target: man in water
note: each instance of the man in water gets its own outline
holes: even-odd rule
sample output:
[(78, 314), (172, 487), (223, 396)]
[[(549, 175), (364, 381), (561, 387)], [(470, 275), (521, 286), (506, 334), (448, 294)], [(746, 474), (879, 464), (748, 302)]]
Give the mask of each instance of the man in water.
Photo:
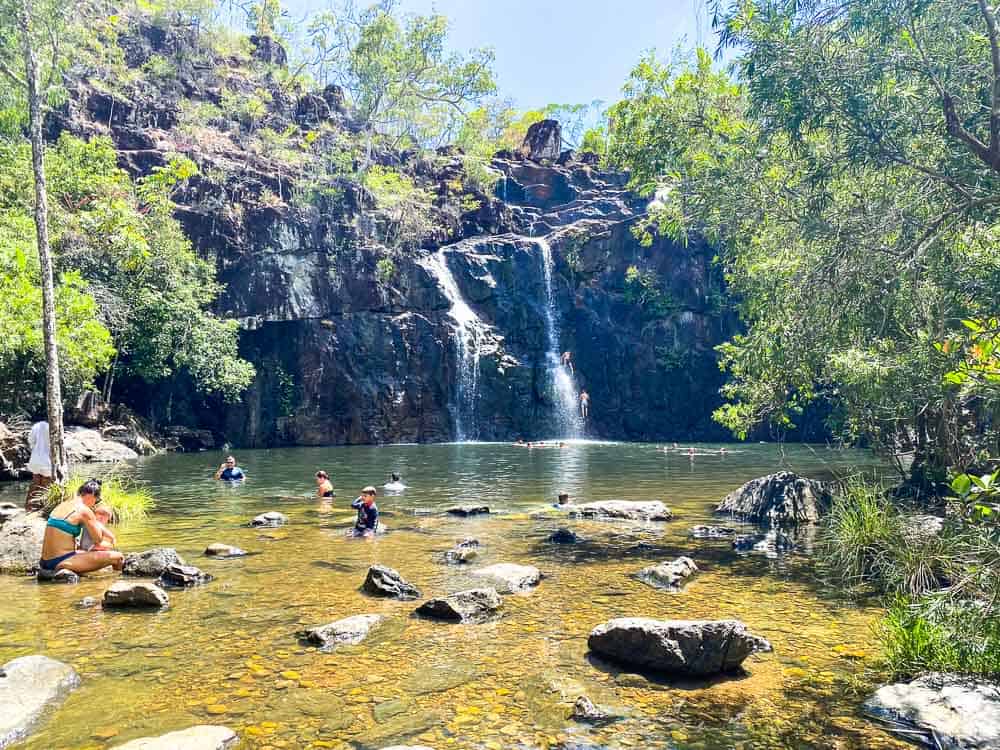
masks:
[(245, 475), (242, 469), (236, 465), (235, 458), (231, 455), (226, 458), (225, 462), (221, 464), (215, 475), (215, 479), (229, 482), (241, 481), (245, 479)]
[(371, 537), (376, 533), (378, 522), (378, 510), (375, 504), (376, 490), (375, 486), (366, 486), (362, 491), (360, 496), (352, 502), (351, 507), (358, 510), (357, 520), (352, 531), (353, 536)]
[(26, 496), (25, 507), (27, 511), (37, 510), (44, 505), (48, 487), (53, 483), (52, 475), (48, 421), (43, 420), (36, 423), (32, 426), (28, 439), (31, 455), (26, 468), (32, 472), (32, 479)]
[(590, 398), (588, 393), (586, 390), (582, 390), (579, 397), (581, 413), (583, 419), (587, 419), (589, 412), (589, 402)]

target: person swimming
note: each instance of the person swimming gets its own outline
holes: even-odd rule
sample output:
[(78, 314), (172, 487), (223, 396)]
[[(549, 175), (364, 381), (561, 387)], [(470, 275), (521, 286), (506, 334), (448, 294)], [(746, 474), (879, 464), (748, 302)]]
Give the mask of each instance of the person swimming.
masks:
[(400, 492), (406, 489), (407, 485), (402, 482), (401, 477), (398, 473), (392, 473), (391, 476), (390, 481), (383, 486), (384, 490), (395, 492)]
[(335, 494), (332, 483), (327, 472), (320, 470), (315, 473), (317, 485), (317, 497), (322, 498), (333, 498)]

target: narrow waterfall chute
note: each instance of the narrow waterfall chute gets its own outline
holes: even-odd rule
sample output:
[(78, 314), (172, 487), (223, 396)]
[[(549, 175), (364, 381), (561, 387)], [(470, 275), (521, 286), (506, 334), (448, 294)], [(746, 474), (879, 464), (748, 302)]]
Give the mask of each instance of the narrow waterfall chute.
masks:
[(436, 280), (450, 305), (449, 314), (454, 323), (454, 336), (456, 344), (457, 376), (455, 397), (452, 407), (455, 422), (456, 438), (460, 441), (478, 438), (477, 403), (480, 357), (486, 325), (464, 300), (455, 278), (449, 267), (444, 247), (422, 260), (422, 264)]
[(554, 260), (551, 246), (545, 237), (531, 238), (541, 252), (546, 297), (545, 302), (545, 322), (547, 343), (546, 366), (552, 386), (555, 404), (555, 426), (558, 431), (557, 437), (578, 438), (583, 436), (584, 426), (580, 410), (579, 395), (573, 372), (561, 363), (560, 333), (553, 285), (554, 267)]

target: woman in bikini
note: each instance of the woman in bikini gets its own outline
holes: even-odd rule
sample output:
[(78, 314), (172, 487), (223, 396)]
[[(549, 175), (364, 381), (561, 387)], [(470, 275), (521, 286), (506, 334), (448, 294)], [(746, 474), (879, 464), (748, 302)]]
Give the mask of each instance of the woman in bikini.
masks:
[(317, 493), (317, 497), (329, 499), (335, 497), (334, 489), (327, 473), (322, 470), (316, 471)]
[(101, 482), (92, 478), (81, 485), (75, 497), (62, 502), (53, 509), (47, 521), (43, 541), (40, 567), (48, 571), (67, 569), (80, 574), (91, 572), (110, 566), (121, 571), (124, 558), (121, 552), (114, 550), (80, 551), (77, 546), (78, 539), (85, 527), (93, 539), (100, 539), (102, 535), (101, 526), (92, 509), (100, 502)]

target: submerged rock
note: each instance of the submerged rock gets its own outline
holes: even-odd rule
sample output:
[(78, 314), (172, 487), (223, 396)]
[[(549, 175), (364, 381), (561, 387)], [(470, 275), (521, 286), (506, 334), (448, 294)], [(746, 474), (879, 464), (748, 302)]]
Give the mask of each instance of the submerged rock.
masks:
[(213, 580), (213, 577), (194, 566), (173, 564), (168, 566), (157, 580), (158, 585), (168, 587), (187, 587), (204, 584)]
[(689, 534), (691, 537), (701, 539), (728, 539), (737, 536), (737, 529), (727, 526), (703, 525), (699, 525), (691, 528)]
[(172, 565), (185, 565), (186, 563), (174, 548), (154, 548), (140, 553), (130, 553), (125, 555), (122, 573), (127, 576), (156, 578), (162, 575)]
[(589, 518), (604, 520), (666, 521), (672, 519), (672, 514), (665, 504), (659, 501), (636, 501), (608, 500), (567, 506), (570, 517)]
[(614, 721), (619, 717), (617, 717), (597, 707), (590, 699), (585, 696), (579, 696), (575, 702), (570, 718), (576, 721), (581, 722), (595, 724), (602, 724)]
[(674, 591), (679, 590), (683, 581), (699, 570), (691, 558), (683, 556), (675, 560), (644, 568), (636, 574), (637, 579), (648, 585), (655, 587)]
[(268, 511), (253, 518), (249, 523), (250, 527), (265, 528), (272, 528), (282, 526), (287, 524), (289, 519), (282, 513), (275, 511)]
[(486, 506), (463, 505), (447, 508), (446, 513), (457, 516), (466, 517), (477, 515), (485, 515), (490, 513), (490, 508)]
[(209, 545), (204, 551), (204, 555), (225, 558), (246, 556), (247, 552), (237, 547), (217, 542)]
[(31, 655), (13, 659), (0, 667), (0, 748), (5, 748), (28, 737), (42, 721), (45, 713), (61, 704), (69, 693), (80, 685), (80, 678), (71, 666), (41, 655)]
[(740, 535), (733, 540), (733, 549), (739, 552), (760, 552), (772, 557), (776, 556), (780, 553), (795, 551), (796, 545), (794, 539), (789, 535), (779, 529), (770, 529), (766, 534)]
[(386, 566), (374, 565), (369, 568), (365, 581), (362, 586), (362, 591), (375, 596), (389, 597), (407, 600), (419, 598), (421, 594), (417, 588), (409, 583), (395, 570)]
[(46, 712), (59, 706), (70, 692), (80, 686), (80, 677), (72, 667), (54, 659), (36, 654), (15, 659), (0, 667), (0, 749), (19, 742), (31, 734), (42, 721)]
[(235, 747), (238, 741), (238, 735), (228, 727), (211, 725), (199, 725), (183, 730), (176, 731), (157, 737), (141, 738), (114, 747), (113, 750), (227, 750)]
[(824, 513), (828, 511), (832, 503), (832, 494), (824, 484), (787, 471), (783, 471), (752, 480), (725, 497), (715, 509), (715, 513), (733, 515), (773, 526), (795, 525), (817, 522)]
[[(863, 704), (863, 711), (873, 718), (889, 723), (890, 730), (895, 728), (906, 731), (908, 739), (918, 739), (929, 747), (959, 750), (983, 750), (1000, 747), (1000, 685), (983, 679), (950, 674), (932, 673), (920, 677), (908, 683), (900, 683), (884, 686)], [(922, 734), (915, 737), (914, 730)]]
[(706, 676), (736, 671), (745, 659), (753, 653), (772, 651), (769, 641), (748, 632), (745, 624), (737, 620), (696, 621), (686, 620), (659, 620), (648, 618), (617, 618), (598, 626), (589, 634), (588, 647), (596, 654), (617, 663), (663, 673), (694, 676)]
[(76, 572), (67, 569), (49, 570), (39, 568), (36, 575), (37, 579), (40, 583), (71, 584), (79, 583), (80, 577)]
[(583, 542), (583, 538), (579, 536), (571, 530), (564, 528), (560, 528), (548, 536), (546, 541), (556, 544), (577, 544)]
[(538, 568), (533, 566), (505, 563), (498, 563), (472, 572), (473, 576), (488, 578), (497, 583), (497, 589), (503, 593), (513, 593), (527, 591), (540, 583), (542, 575)]
[(105, 591), (103, 602), (104, 608), (160, 608), (168, 606), (169, 600), (167, 593), (153, 583), (143, 582), (118, 581)]
[(416, 609), (416, 613), (428, 618), (453, 622), (481, 622), (489, 618), (501, 607), (502, 601), (496, 589), (492, 588), (481, 588), (461, 591), (439, 598), (429, 600)]
[(46, 522), (37, 512), (18, 516), (5, 523), (0, 529), (0, 573), (31, 573), (37, 571), (40, 558)]
[(478, 556), (480, 544), (477, 539), (465, 539), (460, 542), (453, 548), (444, 553), (444, 562), (451, 564), (464, 564), (470, 562)]
[(350, 645), (355, 645), (363, 641), (369, 634), (386, 620), (385, 616), (372, 614), (363, 614), (349, 617), (300, 632), (299, 636), (308, 643), (318, 646), (323, 650), (331, 650), (339, 646)]

